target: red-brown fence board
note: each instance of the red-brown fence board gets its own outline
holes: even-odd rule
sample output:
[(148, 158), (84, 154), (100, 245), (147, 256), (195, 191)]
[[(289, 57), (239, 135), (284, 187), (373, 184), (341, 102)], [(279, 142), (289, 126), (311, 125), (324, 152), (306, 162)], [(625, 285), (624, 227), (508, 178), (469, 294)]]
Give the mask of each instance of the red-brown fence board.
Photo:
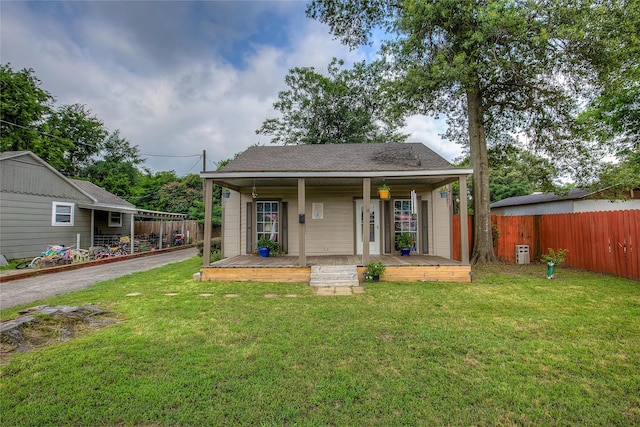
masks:
[[(516, 262), (515, 245), (528, 245), (531, 261), (539, 260), (542, 254), (547, 252), (549, 247), (555, 250), (562, 248), (568, 249), (565, 265), (577, 268), (640, 280), (640, 210), (626, 210), (624, 211), (590, 212), (570, 214), (558, 214), (531, 216), (492, 216), (492, 224), (497, 228), (499, 236), (494, 245), (494, 251), (499, 259), (506, 262)], [(453, 258), (460, 260), (459, 216), (455, 214), (453, 222)], [(472, 235), (473, 217), (469, 216), (470, 250), (473, 246)]]

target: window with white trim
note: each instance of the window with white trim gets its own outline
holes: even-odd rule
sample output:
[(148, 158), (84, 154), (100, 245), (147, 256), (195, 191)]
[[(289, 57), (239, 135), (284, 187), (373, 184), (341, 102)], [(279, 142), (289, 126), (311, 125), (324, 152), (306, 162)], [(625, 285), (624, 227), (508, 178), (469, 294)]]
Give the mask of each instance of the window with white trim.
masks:
[(66, 202), (52, 202), (52, 226), (74, 226), (74, 210), (75, 204)]
[[(417, 249), (417, 239), (418, 235), (417, 220), (417, 214), (413, 213), (411, 201), (410, 199), (396, 199), (394, 202), (394, 241), (396, 241), (396, 236), (407, 231), (411, 235), (414, 240), (414, 246), (411, 248), (414, 253)], [(395, 250), (399, 251), (400, 249), (395, 242)]]
[(111, 227), (121, 227), (122, 225), (122, 213), (120, 212), (109, 212), (108, 221), (108, 226)]
[(279, 242), (279, 202), (275, 201), (256, 201), (256, 219), (257, 241), (264, 237), (268, 238), (275, 242)]

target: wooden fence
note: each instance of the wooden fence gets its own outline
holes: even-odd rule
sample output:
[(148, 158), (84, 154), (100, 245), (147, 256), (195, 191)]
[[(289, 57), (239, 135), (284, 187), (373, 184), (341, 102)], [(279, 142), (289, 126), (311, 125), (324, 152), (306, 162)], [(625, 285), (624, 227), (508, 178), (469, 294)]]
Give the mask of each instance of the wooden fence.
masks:
[(137, 236), (147, 236), (154, 234), (158, 236), (162, 233), (162, 238), (163, 242), (171, 242), (173, 239), (173, 232), (180, 230), (184, 233), (185, 237), (188, 235), (192, 243), (202, 240), (204, 236), (203, 232), (204, 228), (194, 220), (176, 221), (158, 221), (148, 220), (146, 221), (135, 221), (134, 228), (134, 234)]
[[(570, 214), (559, 214), (528, 216), (492, 216), (492, 224), (497, 228), (499, 235), (494, 244), (494, 252), (501, 261), (516, 263), (516, 245), (528, 245), (531, 261), (539, 260), (542, 254), (547, 252), (549, 248), (557, 249), (564, 248), (569, 250), (564, 264), (571, 267), (640, 280), (640, 210), (627, 210), (623, 211), (590, 212)], [(453, 224), (454, 259), (460, 260), (459, 215), (454, 215)], [(472, 233), (473, 216), (469, 216), (470, 243), (469, 248), (473, 248)]]

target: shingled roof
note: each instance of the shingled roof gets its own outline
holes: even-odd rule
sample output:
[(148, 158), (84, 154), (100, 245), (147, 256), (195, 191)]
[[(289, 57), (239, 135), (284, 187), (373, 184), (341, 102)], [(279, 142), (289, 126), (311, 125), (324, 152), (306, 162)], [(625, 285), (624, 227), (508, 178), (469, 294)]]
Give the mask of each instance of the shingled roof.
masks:
[(122, 208), (129, 210), (136, 209), (134, 205), (100, 187), (88, 181), (74, 179), (70, 179), (71, 182), (92, 196), (93, 196), (96, 201), (95, 205), (103, 207)]
[(433, 170), (454, 169), (453, 165), (422, 143), (404, 143), (370, 144), (332, 144), (285, 146), (257, 146), (249, 148), (221, 169), (220, 172), (313, 172), (396, 171)]
[(523, 196), (510, 197), (491, 204), (489, 208), (495, 208), (545, 203), (567, 200), (574, 200), (581, 199), (592, 193), (582, 189), (574, 189), (576, 188), (570, 190), (568, 194), (562, 195), (551, 193), (540, 193)]

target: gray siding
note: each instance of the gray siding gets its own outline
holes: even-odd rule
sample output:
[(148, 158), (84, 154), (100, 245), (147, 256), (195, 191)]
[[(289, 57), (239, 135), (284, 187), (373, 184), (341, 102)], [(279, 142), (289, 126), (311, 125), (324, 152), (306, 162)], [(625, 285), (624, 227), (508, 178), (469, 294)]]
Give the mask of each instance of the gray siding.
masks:
[(54, 172), (46, 166), (29, 156), (26, 155), (11, 159), (3, 160), (0, 170), (0, 188), (3, 193), (14, 193), (38, 196), (46, 196), (55, 198), (59, 201), (67, 201), (85, 203), (93, 203), (93, 200), (78, 189), (71, 185), (66, 179)]
[[(48, 244), (75, 245), (78, 232), (81, 236), (81, 247), (89, 247), (91, 232), (91, 211), (78, 208), (78, 203), (91, 204), (93, 200), (73, 186), (62, 177), (29, 155), (25, 155), (3, 160), (0, 170), (0, 253), (9, 259), (35, 257), (45, 250)], [(74, 226), (51, 226), (53, 202), (74, 203)]]
[(81, 246), (85, 248), (89, 246), (91, 234), (91, 211), (74, 206), (74, 226), (51, 226), (52, 208), (52, 202), (69, 202), (69, 200), (64, 200), (48, 196), (39, 196), (10, 193), (2, 193), (0, 203), (0, 253), (9, 259), (35, 257), (45, 250), (48, 244), (71, 246), (76, 244), (77, 233), (81, 234)]
[(96, 236), (113, 236), (117, 237), (130, 236), (131, 217), (131, 213), (122, 213), (122, 227), (110, 227), (108, 222), (109, 212), (105, 211), (96, 210), (94, 215), (94, 231)]

